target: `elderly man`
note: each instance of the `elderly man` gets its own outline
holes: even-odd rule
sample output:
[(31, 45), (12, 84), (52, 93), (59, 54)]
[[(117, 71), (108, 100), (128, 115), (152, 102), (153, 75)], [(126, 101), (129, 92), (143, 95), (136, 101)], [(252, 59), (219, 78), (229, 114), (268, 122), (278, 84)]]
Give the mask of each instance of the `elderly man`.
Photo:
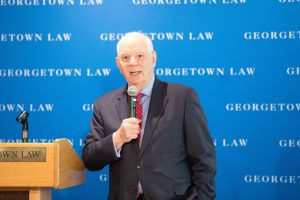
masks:
[[(117, 43), (117, 55), (116, 62), (118, 67), (127, 82), (126, 86), (102, 96), (94, 102), (93, 117), (91, 121), (91, 132), (87, 135), (82, 155), (86, 166), (90, 171), (99, 170), (109, 164), (109, 200), (131, 200), (136, 199), (159, 200), (191, 199), (206, 200), (215, 198), (215, 175), (216, 171), (215, 154), (215, 148), (207, 127), (206, 119), (195, 91), (191, 88), (178, 84), (162, 82), (153, 75), (157, 57), (150, 38), (139, 32), (129, 32)], [(136, 117), (130, 117), (130, 100), (126, 91), (129, 86), (134, 86), (138, 89)]]

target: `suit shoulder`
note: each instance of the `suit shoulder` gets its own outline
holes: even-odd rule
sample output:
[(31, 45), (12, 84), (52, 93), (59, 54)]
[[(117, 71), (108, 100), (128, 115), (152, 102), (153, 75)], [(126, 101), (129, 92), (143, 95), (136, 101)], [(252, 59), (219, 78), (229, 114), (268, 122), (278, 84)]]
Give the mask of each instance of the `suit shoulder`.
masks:
[(193, 88), (182, 84), (176, 83), (167, 83), (168, 85), (168, 90), (176, 92), (187, 92), (195, 89), (193, 89)]
[(114, 99), (118, 98), (124, 91), (124, 88), (120, 88), (115, 90), (114, 90), (99, 97), (95, 100), (95, 103), (106, 103), (110, 102)]
[(177, 99), (186, 99), (191, 97), (199, 100), (199, 97), (195, 89), (192, 87), (177, 83), (168, 83), (167, 86), (167, 96)]

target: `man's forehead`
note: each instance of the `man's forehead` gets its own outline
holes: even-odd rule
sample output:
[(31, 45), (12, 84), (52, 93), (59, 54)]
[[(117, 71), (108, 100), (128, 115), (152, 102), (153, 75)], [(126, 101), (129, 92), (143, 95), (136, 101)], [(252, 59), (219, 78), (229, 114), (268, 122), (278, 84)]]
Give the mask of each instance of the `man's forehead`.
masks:
[(121, 48), (126, 47), (142, 46), (146, 46), (146, 39), (141, 37), (135, 37), (131, 36), (133, 37), (128, 37), (123, 39), (120, 43), (120, 46)]
[(123, 54), (139, 53), (144, 53), (148, 52), (146, 50), (146, 48), (136, 47), (132, 47), (132, 48), (128, 46), (129, 47), (123, 47), (120, 49), (120, 53)]
[(148, 38), (143, 35), (139, 34), (132, 34), (124, 36), (119, 42), (118, 47), (118, 54), (124, 54), (124, 52), (133, 53), (140, 53), (141, 51), (145, 53), (147, 53), (149, 50), (148, 42), (147, 39)]

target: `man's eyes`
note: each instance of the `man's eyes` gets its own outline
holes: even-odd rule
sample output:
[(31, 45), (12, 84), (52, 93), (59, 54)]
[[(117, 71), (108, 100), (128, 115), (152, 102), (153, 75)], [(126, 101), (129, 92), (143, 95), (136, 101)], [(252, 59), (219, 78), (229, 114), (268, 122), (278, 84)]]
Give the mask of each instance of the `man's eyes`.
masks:
[(134, 58), (133, 57), (137, 60), (142, 60), (146, 57), (145, 56), (144, 54), (138, 54), (134, 56), (126, 55), (121, 56), (121, 59), (124, 61), (128, 61), (132, 59), (130, 58)]

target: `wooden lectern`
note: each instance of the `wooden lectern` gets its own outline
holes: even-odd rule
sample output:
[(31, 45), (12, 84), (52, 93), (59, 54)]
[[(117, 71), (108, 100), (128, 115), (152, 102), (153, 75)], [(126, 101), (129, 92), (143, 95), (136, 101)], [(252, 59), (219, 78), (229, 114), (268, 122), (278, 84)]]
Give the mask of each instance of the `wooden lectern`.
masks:
[(13, 199), (46, 200), (52, 200), (52, 187), (56, 189), (62, 189), (83, 184), (85, 181), (85, 168), (83, 162), (66, 139), (58, 139), (53, 143), (0, 143), (0, 200), (4, 199), (6, 200)]

